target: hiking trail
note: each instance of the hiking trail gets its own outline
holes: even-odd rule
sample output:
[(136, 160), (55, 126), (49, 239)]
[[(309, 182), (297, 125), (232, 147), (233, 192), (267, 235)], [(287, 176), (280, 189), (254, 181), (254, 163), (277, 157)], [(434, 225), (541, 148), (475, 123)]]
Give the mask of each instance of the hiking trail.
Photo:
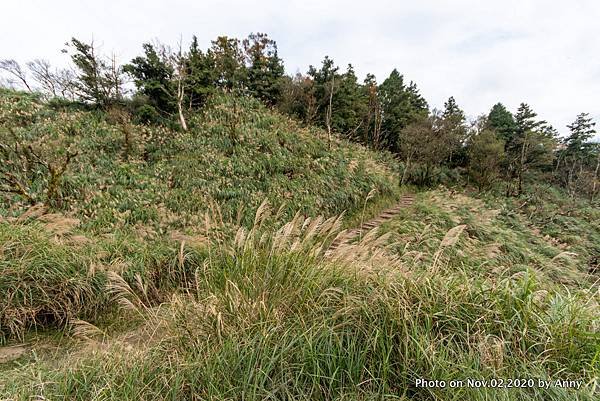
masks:
[(390, 220), (397, 215), (404, 209), (410, 206), (414, 203), (415, 198), (415, 194), (406, 194), (401, 197), (399, 202), (393, 207), (385, 210), (376, 217), (366, 222), (363, 222), (360, 227), (348, 230), (345, 234), (338, 237), (332, 242), (326, 252), (326, 256), (331, 255), (335, 250), (341, 246), (349, 243), (358, 237), (363, 236), (368, 232), (380, 226), (384, 223)]

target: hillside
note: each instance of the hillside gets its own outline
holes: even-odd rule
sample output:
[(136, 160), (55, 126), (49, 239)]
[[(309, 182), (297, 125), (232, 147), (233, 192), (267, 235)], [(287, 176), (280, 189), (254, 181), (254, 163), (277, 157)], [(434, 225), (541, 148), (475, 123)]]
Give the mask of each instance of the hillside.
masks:
[[(597, 259), (600, 252), (600, 210), (588, 201), (569, 197), (556, 188), (534, 185), (522, 196), (509, 198), (462, 188), (416, 190), (415, 200), (375, 230), (361, 234), (356, 241), (326, 252), (337, 236), (396, 203), (406, 189), (399, 187), (399, 165), (389, 156), (334, 137), (330, 144), (324, 130), (304, 127), (250, 99), (219, 95), (189, 121), (189, 131), (132, 123), (122, 111), (101, 112), (59, 103), (46, 104), (25, 93), (0, 92), (0, 136), (6, 163), (3, 169), (24, 184), (26, 194), (4, 193), (0, 207), (0, 383), (0, 399), (156, 399), (293, 399), (592, 400), (598, 397), (600, 315)], [(524, 388), (445, 388), (417, 385), (418, 379), (457, 380), (500, 378), (550, 380), (549, 389), (524, 383)], [(54, 191), (51, 171), (66, 167)], [(562, 389), (555, 380), (571, 380), (580, 387)]]
[[(210, 219), (220, 222), (219, 236), (228, 236), (237, 224), (252, 225), (257, 210), (263, 202), (276, 210), (265, 223), (279, 224), (296, 214), (333, 216), (345, 211), (352, 212), (363, 205), (365, 197), (372, 189), (391, 200), (398, 191), (392, 163), (359, 146), (338, 140), (329, 145), (316, 131), (302, 128), (287, 118), (269, 112), (255, 100), (217, 97), (213, 105), (192, 120), (189, 132), (179, 132), (160, 127), (138, 126), (123, 118), (123, 113), (104, 113), (53, 109), (24, 93), (4, 92), (2, 106), (2, 141), (7, 161), (6, 177), (16, 177), (34, 199), (30, 203), (22, 194), (3, 193), (1, 231), (5, 246), (4, 271), (2, 287), (10, 293), (3, 310), (31, 301), (35, 304), (20, 312), (4, 313), (0, 319), (2, 337), (22, 334), (25, 327), (36, 322), (59, 321), (78, 315), (68, 305), (46, 305), (42, 300), (53, 303), (48, 292), (60, 288), (68, 292), (82, 290), (67, 284), (76, 276), (92, 286), (87, 274), (91, 265), (111, 266), (119, 263), (127, 276), (137, 272), (161, 275), (168, 270), (180, 242), (197, 243), (204, 241), (212, 229)], [(48, 195), (51, 178), (50, 168), (59, 169), (69, 152), (77, 154), (68, 165), (53, 198)], [(86, 311), (97, 302), (82, 294), (76, 307)], [(46, 278), (41, 282), (32, 269), (41, 262), (40, 271)], [(25, 293), (36, 293), (27, 301)]]

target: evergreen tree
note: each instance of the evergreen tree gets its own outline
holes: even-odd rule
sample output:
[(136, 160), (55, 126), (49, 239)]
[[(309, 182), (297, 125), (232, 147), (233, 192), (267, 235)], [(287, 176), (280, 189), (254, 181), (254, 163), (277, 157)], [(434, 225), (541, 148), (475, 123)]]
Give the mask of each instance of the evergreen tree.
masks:
[(597, 179), (597, 158), (595, 154), (596, 146), (588, 141), (596, 134), (595, 125), (588, 113), (582, 113), (577, 116), (575, 121), (566, 127), (570, 130), (570, 135), (563, 140), (563, 147), (559, 153), (556, 172), (560, 172), (562, 182), (573, 195), (576, 190), (575, 184), (579, 177), (584, 176), (585, 168), (594, 169), (594, 180)]
[(187, 100), (188, 108), (198, 108), (205, 104), (208, 97), (214, 91), (216, 78), (216, 72), (214, 60), (209, 55), (204, 53), (199, 47), (197, 37), (193, 36), (192, 42), (186, 59), (184, 60), (186, 71), (186, 85), (188, 89)]
[(515, 115), (515, 125), (516, 127), (515, 132), (516, 136), (520, 136), (524, 135), (528, 131), (534, 131), (547, 123), (544, 121), (540, 121), (536, 120), (537, 114), (533, 111), (529, 105), (525, 103), (521, 103)]
[(570, 129), (570, 135), (565, 139), (564, 144), (566, 145), (568, 152), (574, 154), (581, 153), (584, 149), (587, 142), (593, 137), (596, 132), (595, 127), (596, 123), (592, 121), (592, 119), (588, 113), (582, 113), (577, 116), (575, 121), (566, 127)]
[(280, 100), (281, 92), (282, 78), (284, 74), (284, 68), (282, 60), (278, 56), (278, 54), (276, 42), (263, 33), (252, 33), (243, 42), (244, 50), (248, 65), (248, 89), (250, 94), (260, 99), (269, 105), (274, 105)]
[(393, 151), (398, 151), (398, 138), (401, 131), (410, 124), (425, 118), (428, 114), (428, 108), (427, 103), (424, 98), (420, 95), (416, 85), (412, 81), (407, 87), (404, 83), (403, 77), (395, 68), (388, 78), (380, 85), (379, 90), (383, 117), (382, 126), (382, 134), (387, 147)]
[(339, 84), (337, 90), (333, 98), (333, 104), (332, 125), (335, 131), (348, 135), (350, 138), (357, 139), (358, 134), (358, 130), (362, 124), (364, 116), (367, 112), (368, 100), (364, 95), (356, 76), (352, 65), (348, 65), (347, 71), (339, 77)]
[(208, 51), (208, 55), (214, 63), (215, 71), (215, 86), (219, 88), (230, 90), (242, 90), (246, 89), (247, 71), (245, 64), (245, 56), (238, 39), (225, 36), (221, 36), (212, 42), (211, 48)]
[(167, 59), (164, 51), (160, 52), (150, 43), (143, 44), (144, 55), (133, 58), (131, 63), (124, 66), (124, 71), (131, 75), (138, 90), (138, 94), (143, 95), (154, 112), (164, 115), (170, 114), (174, 112), (176, 107), (176, 100), (174, 94), (173, 81), (174, 71)]
[(442, 116), (445, 120), (449, 120), (453, 121), (457, 125), (464, 124), (466, 118), (464, 112), (460, 109), (455, 100), (452, 96), (444, 103), (444, 110)]
[(441, 134), (446, 137), (446, 141), (451, 148), (451, 152), (449, 156), (449, 161), (453, 164), (460, 163), (464, 163), (466, 156), (464, 153), (464, 147), (467, 137), (466, 117), (464, 113), (457, 104), (454, 97), (450, 97), (444, 104), (444, 110), (441, 116)]
[[(550, 166), (554, 158), (554, 152), (556, 145), (556, 140), (554, 136), (555, 130), (547, 125), (545, 121), (536, 120), (537, 115), (526, 103), (521, 103), (515, 117), (515, 123), (516, 127), (514, 136), (507, 145), (508, 173), (509, 179), (517, 179), (517, 194), (521, 194), (523, 190), (524, 178), (524, 174), (531, 169), (538, 169)], [(506, 193), (510, 193), (510, 188), (508, 188)]]
[(335, 66), (334, 61), (326, 55), (319, 70), (312, 66), (309, 66), (308, 76), (312, 79), (313, 85), (312, 91), (316, 102), (316, 108), (317, 120), (319, 124), (327, 128), (330, 134), (333, 129), (334, 110), (334, 106), (333, 102), (340, 85), (340, 76), (338, 73), (339, 68)]
[(116, 64), (114, 57), (109, 63), (105, 58), (98, 54), (93, 42), (90, 44), (85, 43), (73, 37), (69, 45), (74, 51), (70, 57), (79, 71), (73, 84), (76, 93), (80, 99), (105, 107), (111, 102), (122, 99), (122, 72), (121, 67)]
[(492, 108), (487, 119), (487, 128), (494, 130), (505, 143), (512, 141), (516, 131), (516, 124), (513, 116), (511, 112), (507, 110), (503, 104), (497, 103)]

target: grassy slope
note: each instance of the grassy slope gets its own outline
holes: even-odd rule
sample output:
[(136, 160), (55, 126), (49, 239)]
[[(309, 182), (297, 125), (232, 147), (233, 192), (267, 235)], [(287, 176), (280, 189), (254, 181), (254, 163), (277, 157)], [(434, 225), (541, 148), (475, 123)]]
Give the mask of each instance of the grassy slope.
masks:
[[(335, 224), (312, 225), (300, 217), (277, 232), (258, 223), (252, 231), (242, 230), (233, 238), (213, 247), (208, 259), (189, 248), (183, 257), (194, 267), (194, 286), (170, 299), (158, 309), (145, 304), (145, 291), (135, 287), (118, 290), (117, 296), (131, 301), (120, 319), (146, 320), (134, 333), (106, 335), (95, 329), (82, 331), (88, 338), (76, 350), (60, 357), (58, 368), (43, 359), (5, 372), (5, 393), (22, 397), (40, 394), (52, 399), (66, 393), (77, 399), (377, 399), (390, 397), (455, 400), (546, 400), (597, 399), (592, 386), (598, 375), (598, 294), (589, 276), (573, 268), (581, 281), (567, 284), (568, 290), (550, 279), (529, 263), (537, 258), (551, 263), (551, 251), (540, 245), (524, 246), (535, 236), (495, 212), (497, 205), (483, 206), (481, 199), (437, 191), (420, 194), (416, 206), (383, 227), (391, 234), (387, 255), (372, 252), (382, 246), (367, 236), (361, 244), (340, 251), (333, 260), (324, 259), (319, 250), (323, 242), (339, 229)], [(448, 390), (414, 387), (417, 378), (464, 380), (471, 378), (528, 378), (581, 380), (583, 389), (470, 389)], [(490, 230), (512, 240), (493, 257), (485, 258), (481, 254), (489, 250), (479, 230)], [(460, 236), (450, 229), (471, 220)]]
[[(45, 345), (58, 343), (62, 350), (45, 356), (42, 346), (31, 345), (35, 352), (1, 368), (0, 397), (26, 399), (37, 394), (53, 400), (67, 395), (73, 399), (376, 399), (389, 398), (501, 400), (597, 399), (593, 383), (599, 377), (598, 292), (593, 276), (587, 274), (587, 260), (598, 251), (598, 209), (563, 198), (558, 192), (538, 190), (528, 202), (437, 191), (420, 193), (416, 205), (382, 227), (388, 239), (368, 236), (358, 245), (340, 250), (333, 260), (323, 258), (322, 250), (344, 223), (339, 220), (306, 220), (299, 216), (277, 230), (298, 208), (309, 214), (334, 214), (348, 207), (360, 216), (368, 189), (379, 184), (379, 196), (366, 204), (367, 214), (396, 195), (387, 168), (358, 147), (336, 142), (331, 153), (317, 132), (304, 131), (281, 117), (264, 112), (254, 103), (245, 105), (242, 122), (226, 114), (239, 107), (225, 98), (195, 122), (190, 135), (164, 131), (174, 137), (159, 145), (149, 134), (127, 162), (121, 161), (121, 133), (98, 117), (76, 114), (81, 132), (103, 132), (77, 145), (86, 149), (77, 172), (69, 177), (72, 212), (82, 223), (67, 234), (55, 236), (56, 225), (42, 221), (0, 222), (1, 268), (10, 274), (0, 276), (0, 287), (20, 296), (2, 299), (4, 318), (16, 325), (35, 310), (59, 314), (48, 320), (91, 319), (97, 327), (71, 320), (70, 340), (41, 341)], [(581, 379), (584, 389), (471, 389), (447, 390), (415, 387), (415, 378), (465, 379), (470, 377)], [(235, 121), (241, 144), (232, 152), (228, 143), (228, 122)], [(290, 189), (288, 207), (277, 213), (280, 197)], [(263, 198), (269, 198), (275, 206), (254, 214)], [(123, 308), (106, 316), (106, 302)], [(247, 204), (239, 219), (242, 229), (235, 222), (240, 203)], [(221, 207), (209, 205), (208, 197), (220, 201)], [(94, 166), (91, 155), (105, 153)], [(314, 160), (329, 168), (315, 168)], [(360, 173), (361, 161), (369, 175)], [(109, 190), (100, 194), (100, 184)]]
[[(391, 200), (398, 192), (392, 162), (347, 141), (336, 140), (329, 146), (319, 131), (302, 128), (289, 119), (268, 111), (256, 101), (226, 97), (216, 98), (203, 114), (190, 118), (190, 132), (182, 133), (165, 128), (138, 126), (120, 122), (111, 114), (81, 111), (55, 111), (25, 93), (3, 92), (0, 96), (0, 132), (2, 143), (12, 145), (14, 136), (25, 146), (30, 145), (46, 160), (59, 160), (68, 149), (79, 153), (62, 180), (62, 203), (56, 204), (53, 218), (41, 221), (35, 218), (15, 220), (27, 207), (18, 196), (5, 196), (0, 206), (0, 235), (2, 240), (0, 290), (4, 292), (0, 302), (0, 342), (11, 336), (22, 336), (28, 325), (62, 324), (73, 317), (96, 319), (106, 300), (102, 285), (106, 271), (117, 271), (131, 281), (137, 272), (160, 286), (178, 286), (188, 266), (175, 266), (180, 241), (196, 244), (230, 235), (235, 224), (251, 225), (258, 207), (264, 200), (276, 209), (265, 223), (271, 226), (285, 221), (298, 211), (307, 215), (334, 215), (346, 210), (352, 213), (360, 209), (368, 192), (374, 190)], [(38, 174), (28, 186), (43, 201), (43, 187), (48, 184), (44, 174)], [(206, 221), (213, 215), (220, 224), (217, 229)], [(129, 142), (125, 143), (125, 133), (129, 133)]]

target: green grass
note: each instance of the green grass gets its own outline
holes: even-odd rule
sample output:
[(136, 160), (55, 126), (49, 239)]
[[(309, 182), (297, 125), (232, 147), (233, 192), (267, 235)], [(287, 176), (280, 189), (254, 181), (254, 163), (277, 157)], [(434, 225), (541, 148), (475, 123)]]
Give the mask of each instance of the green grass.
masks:
[[(217, 241), (232, 235), (237, 224), (252, 226), (257, 208), (265, 200), (275, 209), (264, 223), (273, 227), (289, 219), (298, 211), (305, 215), (334, 215), (346, 210), (351, 213), (362, 209), (364, 199), (371, 190), (391, 199), (399, 192), (392, 159), (337, 138), (329, 146), (319, 130), (301, 127), (289, 118), (269, 111), (256, 100), (219, 95), (201, 114), (190, 117), (188, 132), (179, 132), (165, 127), (115, 124), (110, 114), (95, 111), (54, 109), (30, 94), (3, 90), (0, 94), (0, 142), (10, 148), (33, 149), (43, 161), (60, 165), (67, 151), (78, 153), (60, 181), (59, 198), (52, 201), (52, 212), (58, 213), (58, 218), (78, 221), (65, 232), (54, 233), (45, 223), (38, 224), (35, 218), (14, 220), (30, 207), (21, 195), (0, 192), (0, 247), (4, 255), (0, 260), (0, 344), (10, 338), (23, 338), (27, 329), (40, 329), (47, 326), (60, 327), (73, 318), (97, 319), (99, 310), (106, 310), (107, 302), (103, 287), (105, 270), (117, 270), (131, 283), (136, 274), (151, 278), (156, 291), (155, 302), (160, 302), (168, 290), (179, 287), (189, 271), (176, 263), (180, 240)], [(40, 163), (24, 163), (15, 155), (8, 165), (35, 199), (44, 203), (48, 177)], [(124, 129), (131, 132), (129, 145), (124, 142)], [(72, 236), (83, 237), (82, 245), (71, 240)]]
[[(600, 367), (600, 313), (597, 277), (587, 271), (590, 258), (598, 254), (600, 220), (597, 205), (568, 197), (556, 190), (535, 185), (520, 199), (438, 189), (417, 193), (415, 204), (382, 226), (379, 235), (369, 235), (325, 258), (325, 251), (340, 230), (359, 225), (394, 204), (407, 189), (398, 188), (397, 166), (388, 155), (372, 152), (337, 138), (329, 145), (323, 131), (303, 127), (247, 98), (216, 97), (201, 115), (190, 116), (188, 133), (157, 126), (116, 125), (108, 114), (80, 109), (57, 111), (28, 94), (2, 90), (0, 94), (0, 140), (31, 145), (47, 160), (60, 160), (68, 149), (80, 152), (60, 183), (60, 198), (43, 217), (16, 218), (29, 208), (20, 196), (3, 194), (0, 210), (0, 342), (3, 346), (24, 343), (28, 351), (17, 360), (0, 364), (0, 399), (158, 400), (334, 400), (413, 399), (424, 400), (595, 400)], [(421, 388), (415, 385), (418, 378), (444, 380), (515, 378), (579, 380), (582, 389)], [(42, 202), (48, 181), (42, 169), (29, 175), (28, 189)], [(126, 148), (122, 131), (131, 129), (131, 143)]]
[[(543, 400), (550, 399), (594, 399), (592, 383), (598, 375), (597, 306), (589, 305), (589, 293), (550, 291), (540, 294), (541, 286), (533, 274), (492, 283), (483, 276), (465, 270), (443, 275), (425, 272), (416, 276), (382, 269), (366, 271), (359, 266), (331, 264), (313, 252), (327, 232), (323, 232), (292, 252), (294, 240), (308, 237), (299, 220), (294, 224), (296, 235), (279, 234), (265, 237), (260, 229), (248, 234), (246, 241), (215, 248), (208, 261), (197, 266), (193, 287), (156, 310), (145, 311), (148, 321), (144, 330), (149, 333), (159, 328), (152, 341), (141, 342), (128, 351), (117, 337), (103, 351), (64, 357), (72, 362), (57, 368), (44, 361), (5, 373), (4, 388), (5, 396), (25, 399), (36, 396), (76, 399), (324, 399), (506, 399)], [(415, 379), (464, 380), (471, 378), (534, 378), (582, 380), (584, 389), (576, 392), (557, 388), (517, 390), (465, 389), (457, 390), (416, 388)]]

